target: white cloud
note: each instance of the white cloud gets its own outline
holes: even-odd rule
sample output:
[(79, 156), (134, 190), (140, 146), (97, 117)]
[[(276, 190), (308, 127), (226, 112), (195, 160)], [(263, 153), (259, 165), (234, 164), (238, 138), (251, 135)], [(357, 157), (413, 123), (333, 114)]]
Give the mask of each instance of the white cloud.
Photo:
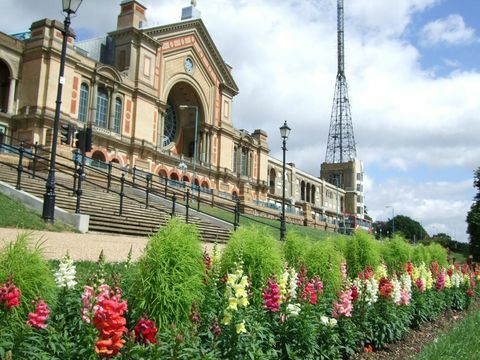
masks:
[(441, 43), (445, 43), (449, 45), (469, 44), (477, 40), (474, 29), (466, 25), (462, 16), (457, 14), (452, 14), (447, 17), (433, 21), (425, 25), (421, 31), (421, 36), (422, 44), (427, 45), (433, 45)]
[[(463, 71), (459, 68), (448, 76), (438, 77), (430, 69), (421, 69), (420, 60), (422, 53), (405, 36), (413, 15), (437, 4), (442, 0), (345, 0), (346, 69), (358, 155), (368, 167), (380, 168), (387, 172), (394, 168), (408, 173), (411, 169), (434, 168), (449, 171), (454, 167), (472, 170), (479, 165), (480, 145), (477, 138), (480, 133), (480, 73)], [(292, 129), (288, 144), (287, 161), (295, 163), (298, 168), (319, 176), (319, 164), (324, 161), (337, 67), (336, 40), (336, 0), (255, 0), (198, 0), (203, 21), (223, 57), (233, 68), (233, 75), (239, 85), (240, 93), (234, 100), (233, 118), (235, 127), (251, 130), (261, 128), (267, 131), (272, 155), (281, 158), (279, 127), (287, 120)], [(366, 193), (367, 205), (372, 213), (383, 214), (385, 204), (392, 203), (398, 211), (418, 217), (428, 216), (428, 224), (439, 223), (451, 224), (446, 209), (451, 209), (455, 215), (457, 232), (464, 224), (467, 206), (473, 195), (467, 192), (452, 192), (436, 183), (441, 179), (431, 179), (433, 185), (414, 181), (398, 186), (395, 181), (378, 180), (375, 174), (367, 174), (372, 181)], [(2, 0), (10, 15), (3, 20), (0, 29), (6, 32), (27, 29), (33, 21), (46, 17), (61, 19), (58, 0), (21, 0)], [(92, 35), (99, 35), (115, 29), (119, 8), (119, 0), (84, 1), (72, 23), (75, 29), (88, 29)], [(188, 0), (142, 0), (147, 8), (147, 17), (151, 25), (177, 22), (180, 18), (181, 8), (188, 5)], [(452, 41), (468, 38), (459, 29), (468, 35), (469, 29), (461, 18), (454, 27), (434, 33)], [(433, 194), (426, 191), (431, 187), (441, 190)]]

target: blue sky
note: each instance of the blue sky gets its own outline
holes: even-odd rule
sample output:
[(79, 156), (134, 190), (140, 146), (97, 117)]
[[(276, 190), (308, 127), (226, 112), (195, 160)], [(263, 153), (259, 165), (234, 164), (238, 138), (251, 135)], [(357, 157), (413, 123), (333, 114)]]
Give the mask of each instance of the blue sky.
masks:
[[(358, 157), (364, 161), (366, 173), (366, 203), (370, 214), (381, 220), (388, 218), (392, 211), (384, 205), (393, 205), (397, 214), (403, 214), (420, 220), (430, 234), (441, 231), (454, 235), (461, 241), (467, 241), (465, 218), (474, 196), (472, 183), (473, 170), (480, 165), (480, 21), (480, 0), (345, 0), (346, 71)], [(198, 8), (202, 13), (202, 19), (226, 62), (233, 67), (232, 73), (241, 91), (234, 99), (233, 116), (234, 126), (252, 131), (257, 128), (266, 129), (272, 156), (281, 158), (279, 128), (286, 119), (292, 129), (288, 144), (288, 161), (318, 177), (320, 165), (324, 160), (336, 74), (336, 0), (198, 0)], [(85, 1), (71, 24), (82, 37), (97, 37), (115, 29), (120, 0)], [(8, 33), (28, 29), (32, 22), (45, 17), (61, 19), (59, 0), (3, 0), (11, 15), (2, 20), (1, 30)], [(182, 7), (189, 5), (190, 0), (139, 0), (147, 7), (148, 26), (160, 25), (179, 21)]]

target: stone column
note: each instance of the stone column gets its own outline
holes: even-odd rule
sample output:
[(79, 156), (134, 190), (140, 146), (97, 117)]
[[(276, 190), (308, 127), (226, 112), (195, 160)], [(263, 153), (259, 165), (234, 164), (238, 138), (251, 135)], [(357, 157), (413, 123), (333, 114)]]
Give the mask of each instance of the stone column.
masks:
[(113, 130), (114, 126), (115, 108), (115, 98), (117, 93), (115, 87), (112, 91), (112, 89), (108, 89), (109, 103), (109, 110), (107, 127), (109, 130)]
[(203, 133), (202, 146), (202, 160), (205, 164), (206, 163), (207, 155), (206, 157), (207, 151), (207, 133), (205, 129)]
[(10, 81), (9, 96), (8, 100), (8, 104), (7, 113), (11, 114), (12, 116), (15, 112), (14, 106), (15, 94), (16, 84), (16, 80), (15, 78), (11, 78)]
[(211, 164), (212, 160), (212, 135), (209, 131), (208, 136), (208, 148), (207, 153), (208, 151), (207, 160), (208, 164)]

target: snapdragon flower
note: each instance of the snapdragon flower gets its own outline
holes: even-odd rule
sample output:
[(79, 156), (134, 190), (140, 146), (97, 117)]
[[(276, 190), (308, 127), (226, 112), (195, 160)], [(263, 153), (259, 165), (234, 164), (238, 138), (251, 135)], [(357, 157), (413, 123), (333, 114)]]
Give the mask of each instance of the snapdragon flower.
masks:
[(74, 288), (77, 283), (75, 280), (76, 273), (76, 269), (72, 259), (68, 254), (60, 261), (58, 269), (54, 275), (57, 286), (61, 288), (71, 289)]

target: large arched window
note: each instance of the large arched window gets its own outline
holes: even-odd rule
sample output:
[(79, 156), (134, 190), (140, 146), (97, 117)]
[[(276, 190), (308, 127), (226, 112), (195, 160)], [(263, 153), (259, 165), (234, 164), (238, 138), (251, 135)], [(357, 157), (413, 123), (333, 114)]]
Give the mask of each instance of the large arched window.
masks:
[(275, 194), (275, 189), (276, 177), (276, 173), (274, 169), (272, 168), (271, 167), (269, 174), (269, 188), (270, 194)]
[(108, 110), (108, 95), (106, 89), (102, 87), (98, 87), (97, 98), (97, 103), (96, 118), (95, 122), (97, 126), (103, 128), (107, 128)]
[(163, 145), (164, 147), (170, 144), (174, 139), (176, 134), (177, 126), (177, 118), (174, 106), (169, 102), (167, 102), (166, 112), (165, 115), (164, 124)]
[(79, 107), (78, 120), (81, 122), (87, 122), (88, 103), (89, 93), (89, 87), (86, 83), (82, 83), (80, 89), (80, 96)]
[(9, 96), (11, 83), (10, 78), (11, 76), (10, 71), (6, 63), (0, 60), (0, 112), (8, 113), (9, 108), (8, 110)]
[(122, 102), (120, 98), (116, 98), (115, 101), (115, 111), (114, 118), (113, 129), (112, 130), (117, 133), (120, 133), (121, 124), (122, 108)]

